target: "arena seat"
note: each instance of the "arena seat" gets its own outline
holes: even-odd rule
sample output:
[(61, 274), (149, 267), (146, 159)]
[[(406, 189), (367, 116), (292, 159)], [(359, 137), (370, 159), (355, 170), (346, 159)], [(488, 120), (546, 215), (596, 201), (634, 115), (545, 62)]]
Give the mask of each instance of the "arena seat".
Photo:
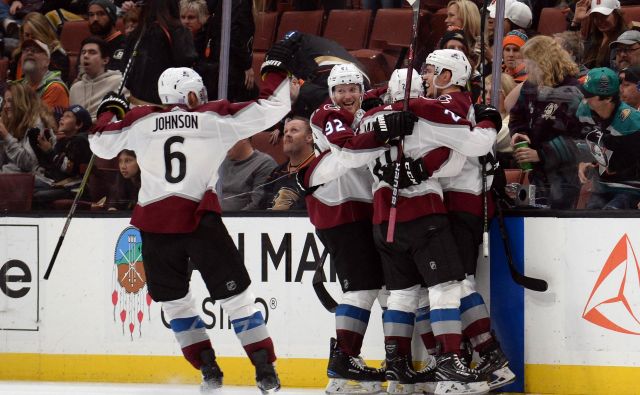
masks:
[(560, 8), (546, 7), (542, 9), (540, 17), (540, 22), (538, 26), (538, 33), (549, 36), (551, 36), (556, 33), (564, 32), (568, 27), (567, 23), (566, 16)]
[(91, 35), (88, 23), (85, 19), (80, 21), (67, 21), (64, 25), (60, 37), (60, 41), (62, 46), (69, 55), (78, 55), (80, 51), (81, 43), (85, 38)]
[(0, 81), (6, 81), (8, 76), (9, 60), (9, 59), (5, 57), (1, 57), (3, 58), (0, 58)]
[(272, 145), (269, 141), (272, 132), (261, 132), (252, 136), (250, 140), (253, 147), (258, 150), (262, 152), (270, 155), (279, 165), (284, 163), (289, 159), (283, 152), (283, 138), (281, 137), (276, 145)]
[(318, 10), (316, 11), (289, 11), (282, 14), (277, 31), (276, 40), (281, 40), (288, 31), (295, 31), (316, 35), (320, 35), (323, 21), (323, 10)]
[(33, 174), (27, 173), (17, 173), (15, 174), (0, 174), (0, 210), (5, 211), (29, 211), (31, 208), (34, 190), (34, 184), (35, 178)]
[(442, 8), (431, 15), (430, 20), (430, 26), (431, 30), (429, 34), (428, 43), (427, 42), (428, 48), (437, 48), (439, 42), (447, 29), (446, 22), (445, 22), (447, 15), (447, 8)]
[(274, 12), (260, 12), (256, 14), (255, 23), (255, 31), (253, 45), (253, 51), (265, 51), (271, 47), (274, 41), (277, 27), (277, 23), (278, 13)]
[(624, 14), (624, 18), (627, 23), (636, 22), (640, 22), (640, 6), (636, 5), (632, 6), (622, 6), (621, 8)]
[(355, 50), (365, 48), (371, 23), (372, 10), (332, 10), (329, 14), (323, 35), (323, 37), (330, 39), (338, 43), (348, 50)]

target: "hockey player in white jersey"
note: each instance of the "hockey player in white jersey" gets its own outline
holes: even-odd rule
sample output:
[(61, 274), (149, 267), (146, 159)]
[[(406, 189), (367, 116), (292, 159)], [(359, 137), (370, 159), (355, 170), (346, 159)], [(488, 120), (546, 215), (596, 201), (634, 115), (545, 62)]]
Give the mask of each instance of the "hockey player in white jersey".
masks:
[[(203, 374), (202, 392), (209, 393), (222, 385), (223, 374), (216, 361), (214, 352), (203, 321), (199, 316), (189, 289), (190, 275), (189, 260), (200, 273), (213, 300), (218, 300), (229, 316), (237, 336), (255, 368), (257, 386), (265, 395), (279, 390), (280, 383), (273, 364), (276, 358), (272, 341), (268, 333), (262, 313), (255, 307), (255, 297), (249, 289), (250, 279), (241, 257), (221, 219), (219, 202), (214, 189), (218, 176), (218, 169), (228, 150), (237, 142), (271, 126), (281, 120), (290, 110), (288, 67), (292, 51), (285, 44), (277, 43), (268, 53), (262, 68), (263, 81), (259, 101), (234, 103), (223, 100), (208, 102), (201, 77), (189, 68), (171, 68), (163, 72), (158, 82), (158, 92), (164, 106), (142, 106), (128, 111), (128, 103), (116, 94), (107, 95), (99, 107), (96, 131), (90, 138), (91, 149), (97, 156), (108, 159), (114, 157), (123, 149), (135, 150), (143, 181), (131, 223), (141, 230), (143, 259), (150, 294), (155, 301), (160, 302), (185, 358)], [(122, 119), (113, 122), (114, 114)]]

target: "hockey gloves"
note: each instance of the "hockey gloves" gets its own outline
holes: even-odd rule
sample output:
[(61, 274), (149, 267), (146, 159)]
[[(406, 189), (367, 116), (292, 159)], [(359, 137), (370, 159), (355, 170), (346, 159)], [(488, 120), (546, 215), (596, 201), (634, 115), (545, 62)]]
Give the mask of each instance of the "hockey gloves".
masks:
[(383, 115), (378, 115), (373, 123), (373, 129), (376, 140), (386, 143), (393, 138), (400, 137), (412, 134), (414, 125), (418, 118), (412, 113), (408, 111), (401, 111)]
[(381, 98), (377, 97), (371, 97), (363, 100), (360, 108), (366, 112), (376, 107), (381, 106), (385, 103), (383, 101)]
[(265, 56), (265, 60), (261, 66), (260, 74), (263, 75), (271, 70), (283, 71), (289, 74), (293, 74), (292, 66), (294, 59), (294, 55), (299, 45), (298, 40), (282, 40), (275, 43), (267, 52)]
[[(402, 158), (400, 163), (398, 188), (402, 189), (408, 187), (417, 185), (429, 178), (429, 175), (424, 166), (421, 158), (416, 159), (406, 158)], [(393, 187), (395, 179), (396, 161), (382, 166), (378, 169), (374, 169), (374, 171), (380, 180), (385, 182)]]
[(502, 127), (502, 117), (499, 112), (495, 107), (487, 105), (481, 104), (474, 104), (475, 119), (477, 123), (486, 120), (490, 121), (494, 126), (494, 127), (498, 132)]
[(114, 114), (118, 120), (122, 120), (127, 112), (129, 111), (130, 107), (129, 103), (123, 95), (119, 95), (114, 92), (110, 92), (104, 96), (98, 107), (97, 116), (99, 116), (103, 113), (108, 111)]

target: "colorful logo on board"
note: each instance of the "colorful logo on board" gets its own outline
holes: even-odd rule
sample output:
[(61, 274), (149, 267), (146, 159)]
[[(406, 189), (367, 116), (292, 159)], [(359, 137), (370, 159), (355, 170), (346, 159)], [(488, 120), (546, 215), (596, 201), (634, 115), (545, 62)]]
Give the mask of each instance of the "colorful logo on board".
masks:
[(618, 242), (609, 255), (592, 290), (582, 316), (586, 320), (594, 324), (609, 330), (625, 334), (640, 335), (640, 266), (633, 248), (626, 233)]

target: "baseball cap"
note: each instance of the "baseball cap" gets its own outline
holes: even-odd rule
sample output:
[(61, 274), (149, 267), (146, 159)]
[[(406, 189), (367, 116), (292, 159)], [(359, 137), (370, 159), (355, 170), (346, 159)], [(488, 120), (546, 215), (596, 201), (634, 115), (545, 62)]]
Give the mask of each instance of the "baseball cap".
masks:
[(640, 82), (640, 66), (629, 66), (631, 67), (624, 68), (620, 73), (624, 73), (624, 77), (623, 80), (627, 82), (636, 83), (636, 84)]
[(452, 40), (456, 40), (460, 42), (468, 48), (468, 43), (465, 37), (463, 29), (456, 28), (458, 29), (450, 30), (446, 31), (442, 37), (439, 43), (439, 49), (443, 49), (448, 42)]
[(38, 40), (34, 39), (28, 39), (22, 42), (21, 49), (24, 50), (25, 48), (32, 47), (36, 47), (40, 49), (45, 53), (46, 53), (47, 57), (50, 57), (50, 52), (48, 46), (42, 42)]
[(619, 78), (615, 71), (609, 68), (602, 67), (591, 69), (587, 74), (584, 82), (580, 87), (580, 89), (586, 98), (597, 96), (613, 96), (618, 94), (620, 82)]
[(517, 30), (513, 30), (508, 32), (506, 36), (504, 37), (503, 42), (503, 49), (508, 45), (515, 45), (520, 48), (525, 44), (528, 39), (527, 35)]
[(82, 106), (76, 104), (69, 107), (66, 111), (72, 112), (76, 118), (77, 122), (81, 123), (81, 126), (78, 132), (84, 132), (88, 130), (92, 125), (92, 121), (90, 113)]
[(619, 0), (591, 0), (591, 8), (588, 14), (595, 13), (599, 13), (604, 15), (608, 15), (612, 13), (616, 9), (620, 9), (621, 5)]
[[(491, 18), (495, 18), (496, 6), (496, 0), (492, 0), (490, 4), (487, 8), (488, 12), (489, 10), (489, 15)], [(506, 11), (512, 3), (516, 1), (517, 0), (505, 0), (505, 14), (506, 16)]]
[(510, 5), (505, 9), (505, 19), (509, 20), (514, 24), (522, 28), (527, 28), (531, 25), (532, 19), (532, 13), (530, 8), (526, 4), (516, 1), (512, 1)]
[(618, 44), (627, 45), (632, 45), (640, 42), (640, 31), (634, 30), (627, 30), (620, 35), (617, 39), (609, 44), (610, 48), (615, 48)]

